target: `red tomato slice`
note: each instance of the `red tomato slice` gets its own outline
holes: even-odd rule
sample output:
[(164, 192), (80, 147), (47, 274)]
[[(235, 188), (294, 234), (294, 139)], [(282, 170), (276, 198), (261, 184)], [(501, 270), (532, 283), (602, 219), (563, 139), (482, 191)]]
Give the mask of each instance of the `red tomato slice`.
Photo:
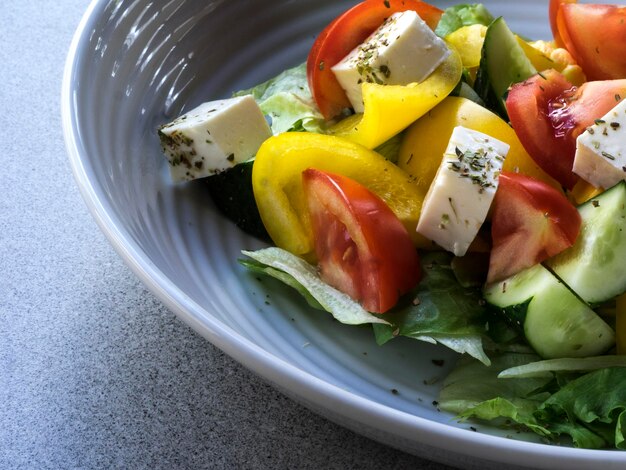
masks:
[(553, 70), (548, 70), (512, 86), (507, 97), (506, 105), (510, 121), (525, 149), (542, 169), (568, 189), (572, 189), (579, 178), (572, 172), (576, 146), (576, 138), (597, 119), (609, 112), (621, 99), (626, 98), (626, 80), (615, 80), (588, 82), (577, 88), (569, 83), (561, 74)]
[(351, 107), (350, 102), (331, 69), (336, 64), (361, 43), (383, 23), (385, 19), (394, 13), (409, 10), (414, 10), (434, 30), (443, 12), (439, 9), (419, 0), (367, 0), (356, 5), (338, 17), (321, 32), (314, 43), (307, 59), (307, 78), (313, 96), (321, 112), (326, 119), (331, 119), (341, 113), (344, 108)]
[(595, 4), (578, 4), (574, 2), (561, 0), (560, 2), (553, 1), (550, 6), (551, 10), (551, 19), (553, 14), (552, 9), (556, 9), (555, 23), (558, 36), (583, 70), (589, 80), (605, 80), (626, 78), (626, 55), (623, 50), (626, 43), (626, 6)]
[(383, 313), (395, 305), (400, 295), (406, 293), (419, 282), (421, 271), (417, 252), (406, 229), (384, 201), (360, 184), (349, 178), (312, 169), (303, 171), (303, 185), (313, 227), (316, 253), (321, 277), (329, 284), (361, 303), (366, 310), (377, 313)]
[(562, 22), (562, 18), (559, 18), (559, 12), (561, 5), (566, 4), (575, 3), (579, 0), (550, 0), (549, 9), (549, 16), (551, 29), (555, 42), (558, 47), (565, 47), (565, 43), (561, 35), (561, 31), (565, 29), (565, 28)]
[(581, 218), (578, 211), (561, 192), (542, 182), (521, 174), (509, 172), (502, 172), (499, 177), (499, 185), (494, 199), (492, 217), (492, 246), (487, 282), (491, 283), (501, 281), (520, 271), (541, 262), (571, 246), (580, 232)]

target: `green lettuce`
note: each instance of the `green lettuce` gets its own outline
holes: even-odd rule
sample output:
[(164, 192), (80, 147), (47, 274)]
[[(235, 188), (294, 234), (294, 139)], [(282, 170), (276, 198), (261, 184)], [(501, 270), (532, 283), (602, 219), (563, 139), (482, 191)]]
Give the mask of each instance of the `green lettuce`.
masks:
[(460, 353), (467, 353), (488, 365), (489, 359), (483, 349), (482, 339), (486, 332), (488, 321), (486, 309), (479, 289), (462, 287), (457, 280), (451, 266), (452, 255), (442, 252), (424, 252), (420, 255), (423, 268), (423, 279), (413, 291), (402, 299), (397, 306), (385, 314), (385, 319), (391, 324), (387, 325), (376, 325), (374, 329), (377, 342), (383, 344), (396, 336), (404, 336), (424, 341), (440, 343)]
[(590, 448), (615, 447), (619, 449), (626, 449), (625, 435), (626, 427), (626, 367), (616, 367), (596, 370), (569, 382), (544, 402), (539, 408), (535, 414), (539, 420), (553, 425), (552, 431), (553, 435), (568, 434), (577, 447)]
[(242, 90), (234, 93), (234, 96), (252, 95), (258, 101), (262, 102), (278, 93), (287, 92), (295, 94), (306, 100), (311, 99), (311, 94), (308, 85), (306, 75), (306, 64), (304, 63), (288, 69), (287, 69), (276, 76), (264, 82), (247, 89)]
[(308, 86), (306, 75), (306, 64), (302, 64), (284, 71), (272, 79), (248, 89), (236, 92), (233, 96), (252, 95), (257, 101), (261, 109), (270, 119), (270, 125), (274, 134), (292, 131), (305, 131), (323, 133), (325, 129), (325, 121), (315, 104)]
[(256, 265), (240, 260), (243, 265), (252, 268), (255, 272), (264, 273), (284, 282), (304, 295), (310, 305), (327, 311), (333, 315), (335, 319), (342, 323), (356, 325), (370, 323), (385, 323), (385, 320), (366, 311), (356, 302), (347, 295), (328, 285), (321, 280), (315, 267), (298, 257), (285, 250), (275, 247), (271, 247), (255, 251), (242, 251), (243, 254), (256, 261)]
[[(460, 420), (477, 419), (532, 431), (551, 442), (560, 442), (561, 437), (569, 437), (576, 447), (587, 448), (611, 448), (626, 449), (625, 429), (626, 423), (626, 367), (607, 367), (582, 374), (571, 372), (573, 359), (556, 360), (550, 368), (560, 371), (551, 374), (518, 375), (514, 378), (503, 378), (503, 371), (523, 370), (529, 364), (543, 364), (540, 368), (549, 368), (535, 354), (508, 352), (491, 356), (492, 364), (489, 368), (474, 359), (462, 358), (446, 379), (438, 399), (440, 409), (457, 414)], [(591, 362), (579, 368), (591, 367)]]
[(606, 355), (581, 358), (561, 358), (544, 360), (521, 365), (504, 370), (499, 374), (499, 378), (515, 378), (538, 377), (542, 376), (547, 377), (551, 377), (553, 372), (584, 372), (613, 367), (626, 367), (626, 356), (620, 355)]
[(434, 32), (442, 38), (462, 27), (477, 24), (488, 25), (495, 19), (483, 4), (459, 4), (445, 9), (443, 14)]
[(496, 378), (502, 370), (538, 360), (538, 356), (533, 353), (507, 353), (491, 356), (492, 364), (488, 367), (477, 361), (463, 358), (445, 380), (438, 399), (439, 407), (443, 410), (455, 413), (462, 420), (473, 418), (490, 421), (507, 419), (534, 431), (543, 436), (548, 436), (549, 432), (540, 425), (534, 416), (538, 406), (550, 395), (542, 389), (553, 379), (544, 377), (513, 380), (505, 380)]
[(403, 298), (398, 305), (382, 316), (365, 311), (358, 303), (321, 280), (315, 267), (284, 250), (273, 247), (255, 251), (243, 251), (242, 253), (255, 261), (243, 259), (239, 262), (253, 271), (274, 277), (301, 293), (312, 307), (329, 311), (337, 321), (348, 324), (372, 323), (377, 343), (381, 345), (398, 336), (404, 336), (432, 343), (439, 343), (459, 353), (465, 353), (488, 365), (489, 361), (483, 347), (483, 336), (486, 330), (487, 320), (485, 309), (478, 290), (463, 288), (456, 280), (450, 266), (451, 255), (444, 253), (423, 253), (422, 260), (425, 277), (415, 290)]

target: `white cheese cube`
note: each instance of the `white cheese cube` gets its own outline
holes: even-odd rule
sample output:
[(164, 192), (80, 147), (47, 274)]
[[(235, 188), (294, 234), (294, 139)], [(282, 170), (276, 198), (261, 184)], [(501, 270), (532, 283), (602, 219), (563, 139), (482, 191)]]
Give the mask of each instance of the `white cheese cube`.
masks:
[(269, 125), (254, 98), (250, 95), (204, 103), (173, 121), (159, 128), (159, 135), (163, 151), (168, 159), (172, 178), (175, 182), (187, 181), (212, 175), (249, 159), (255, 155), (263, 141), (272, 135)]
[(364, 110), (361, 87), (362, 82), (367, 82), (392, 85), (404, 85), (423, 81), (447, 58), (450, 52), (444, 41), (434, 33), (415, 11), (404, 11), (392, 15), (371, 35), (331, 69), (344, 90), (354, 109), (358, 114)]
[(453, 130), (449, 143), (435, 177), (425, 198), (416, 231), (457, 256), (464, 255), (477, 234), (488, 213), (498, 185), (498, 179), (505, 157), (509, 150), (509, 145), (485, 134), (459, 126)]
[(626, 99), (623, 99), (608, 113), (600, 119), (596, 120), (594, 125), (590, 126), (587, 130), (578, 136), (577, 140), (573, 171), (592, 185), (606, 189), (613, 186), (622, 180), (626, 180)]

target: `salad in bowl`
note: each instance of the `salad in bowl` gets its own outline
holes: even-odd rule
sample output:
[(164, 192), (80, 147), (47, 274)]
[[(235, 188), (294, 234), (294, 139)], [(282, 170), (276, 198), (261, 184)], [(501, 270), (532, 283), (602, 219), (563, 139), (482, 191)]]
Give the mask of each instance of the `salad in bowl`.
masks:
[(445, 379), (435, 406), (464, 420), (478, 420), (533, 432), (547, 442), (570, 442), (584, 448), (626, 448), (623, 423), (626, 418), (626, 198), (626, 60), (621, 52), (626, 43), (626, 7), (551, 0), (548, 13), (554, 37), (548, 42), (520, 36), (481, 4), (460, 4), (443, 10), (420, 0), (363, 0), (335, 18), (317, 37), (305, 61), (263, 83), (224, 99), (207, 101), (157, 129), (173, 182), (203, 184), (223, 213), (246, 232), (267, 243), (256, 251), (242, 245), (240, 263), (256, 275), (268, 275), (300, 293), (313, 312), (326, 311), (341, 323), (371, 329), (372, 341), (382, 346), (400, 337), (442, 345), (460, 354), (456, 365)]

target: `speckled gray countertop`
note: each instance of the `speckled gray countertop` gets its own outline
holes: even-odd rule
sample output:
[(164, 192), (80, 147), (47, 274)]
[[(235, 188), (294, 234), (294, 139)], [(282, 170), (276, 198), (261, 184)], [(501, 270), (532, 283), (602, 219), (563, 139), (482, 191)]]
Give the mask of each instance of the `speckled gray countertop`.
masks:
[(85, 0), (4, 0), (0, 24), (0, 141), (2, 168), (0, 179), (0, 468), (272, 468), (439, 469), (448, 468), (394, 450), (362, 437), (316, 415), (282, 395), (228, 357), (182, 323), (139, 282), (113, 250), (89, 214), (74, 183), (64, 147), (60, 118), (60, 88), (65, 57), (74, 31), (89, 2)]

